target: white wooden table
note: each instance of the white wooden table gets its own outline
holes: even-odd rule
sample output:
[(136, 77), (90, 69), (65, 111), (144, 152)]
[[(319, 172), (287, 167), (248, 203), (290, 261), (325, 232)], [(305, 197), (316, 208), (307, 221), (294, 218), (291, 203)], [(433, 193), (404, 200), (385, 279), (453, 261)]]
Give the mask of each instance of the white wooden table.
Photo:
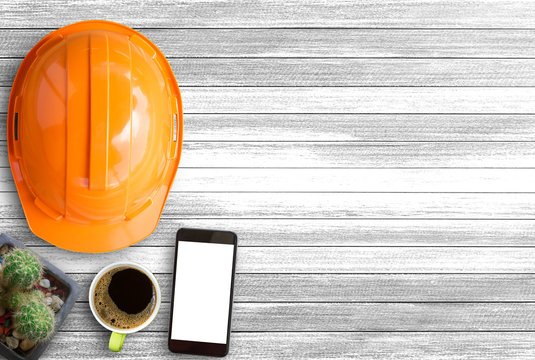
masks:
[[(0, 230), (18, 238), (82, 283), (85, 291), (43, 357), (49, 359), (102, 359), (111, 357), (159, 359), (188, 358), (170, 353), (166, 347), (174, 237), (181, 226), (229, 229), (240, 235), (230, 358), (493, 359), (534, 359), (535, 347), (535, 1), (480, 0), (318, 1), (215, 1), (59, 1), (3, 0), (0, 11), (0, 130)], [(11, 177), (6, 153), (5, 122), (10, 86), (22, 58), (40, 38), (54, 29), (76, 21), (95, 18), (113, 20), (138, 29), (157, 44), (170, 61), (183, 94), (185, 131), (182, 163), (157, 230), (151, 237), (127, 249), (102, 255), (80, 254), (60, 250), (33, 236), (28, 229)], [(120, 258), (147, 264), (162, 284), (164, 302), (157, 318), (145, 331), (129, 336), (120, 355), (107, 351), (108, 333), (91, 317), (86, 289), (98, 269)]]

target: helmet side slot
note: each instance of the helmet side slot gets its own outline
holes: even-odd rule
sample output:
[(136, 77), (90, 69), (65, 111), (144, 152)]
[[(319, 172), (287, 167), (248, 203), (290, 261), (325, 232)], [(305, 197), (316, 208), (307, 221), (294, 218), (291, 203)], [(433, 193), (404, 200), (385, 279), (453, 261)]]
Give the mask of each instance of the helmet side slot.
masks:
[(14, 140), (17, 141), (18, 139), (18, 128), (19, 116), (18, 112), (16, 112), (14, 118)]
[(12, 128), (9, 133), (8, 131), (8, 136), (12, 137), (13, 145), (13, 153), (16, 159), (21, 159), (21, 141), (20, 141), (22, 134), (21, 123), (22, 119), (21, 115), (20, 110), (21, 101), (18, 95), (14, 100), (12, 123), (11, 122)]
[(178, 116), (175, 112), (173, 115), (173, 142), (177, 142), (178, 138)]
[(181, 120), (179, 110), (179, 103), (176, 97), (170, 97), (172, 111), (171, 122), (171, 135), (169, 149), (169, 154), (168, 158), (173, 159), (177, 156), (178, 148), (181, 144)]

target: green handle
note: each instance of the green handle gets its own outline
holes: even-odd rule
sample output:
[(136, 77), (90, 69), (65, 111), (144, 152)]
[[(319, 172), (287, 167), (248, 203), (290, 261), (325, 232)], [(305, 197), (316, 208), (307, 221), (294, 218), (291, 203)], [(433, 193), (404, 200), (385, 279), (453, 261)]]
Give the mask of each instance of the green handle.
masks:
[(120, 352), (122, 348), (123, 344), (126, 334), (116, 333), (117, 332), (112, 332), (109, 342), (109, 349), (112, 351), (116, 352)]

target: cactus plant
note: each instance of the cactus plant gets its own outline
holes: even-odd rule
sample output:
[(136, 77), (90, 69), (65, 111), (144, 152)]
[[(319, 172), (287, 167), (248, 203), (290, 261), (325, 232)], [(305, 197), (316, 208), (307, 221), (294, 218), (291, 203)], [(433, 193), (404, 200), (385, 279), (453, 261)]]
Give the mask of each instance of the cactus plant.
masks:
[(22, 249), (13, 249), (4, 256), (2, 272), (3, 280), (7, 286), (11, 288), (28, 289), (41, 277), (42, 271), (42, 266), (38, 258), (33, 253), (28, 250)]
[(35, 290), (27, 292), (28, 291), (22, 291), (12, 290), (7, 293), (4, 297), (4, 306), (9, 309), (14, 310), (19, 310), (22, 306), (24, 304), (31, 302), (38, 302), (44, 300), (44, 295), (41, 291)]
[(4, 306), (9, 309), (14, 310), (18, 310), (23, 304), (27, 302), (27, 294), (23, 292), (16, 291), (12, 291), (5, 294), (4, 299)]
[(31, 302), (21, 306), (21, 307), (15, 314), (15, 326), (19, 333), (20, 333), (26, 338), (35, 342), (45, 340), (50, 337), (53, 332), (55, 323), (54, 311), (48, 306), (42, 302)]

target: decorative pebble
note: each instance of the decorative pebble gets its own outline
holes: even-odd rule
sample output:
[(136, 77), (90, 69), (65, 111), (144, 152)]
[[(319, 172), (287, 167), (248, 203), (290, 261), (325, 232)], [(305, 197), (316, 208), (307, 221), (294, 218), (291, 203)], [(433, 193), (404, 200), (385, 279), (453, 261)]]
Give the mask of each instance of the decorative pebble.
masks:
[(52, 301), (51, 307), (57, 312), (60, 310), (64, 303), (64, 302), (61, 298), (56, 295), (54, 295), (51, 297)]
[(32, 341), (28, 339), (23, 339), (20, 344), (20, 348), (22, 351), (26, 351), (30, 349), (35, 346), (35, 342)]
[(3, 255), (7, 253), (10, 249), (8, 245), (6, 244), (5, 244), (0, 247), (0, 255)]
[(39, 281), (39, 285), (44, 288), (49, 288), (50, 286), (50, 282), (47, 278), (43, 279)]
[(17, 339), (21, 340), (25, 338), (24, 337), (20, 332), (17, 331), (19, 330), (13, 330), (12, 335), (14, 337)]
[(2, 306), (0, 306), (0, 316), (3, 316), (4, 315), (6, 311), (4, 307)]
[(45, 297), (44, 299), (44, 303), (47, 305), (51, 306), (53, 302), (53, 301), (52, 297)]
[(9, 337), (6, 337), (6, 343), (8, 347), (12, 349), (16, 349), (19, 345), (19, 340), (11, 336), (7, 336)]

